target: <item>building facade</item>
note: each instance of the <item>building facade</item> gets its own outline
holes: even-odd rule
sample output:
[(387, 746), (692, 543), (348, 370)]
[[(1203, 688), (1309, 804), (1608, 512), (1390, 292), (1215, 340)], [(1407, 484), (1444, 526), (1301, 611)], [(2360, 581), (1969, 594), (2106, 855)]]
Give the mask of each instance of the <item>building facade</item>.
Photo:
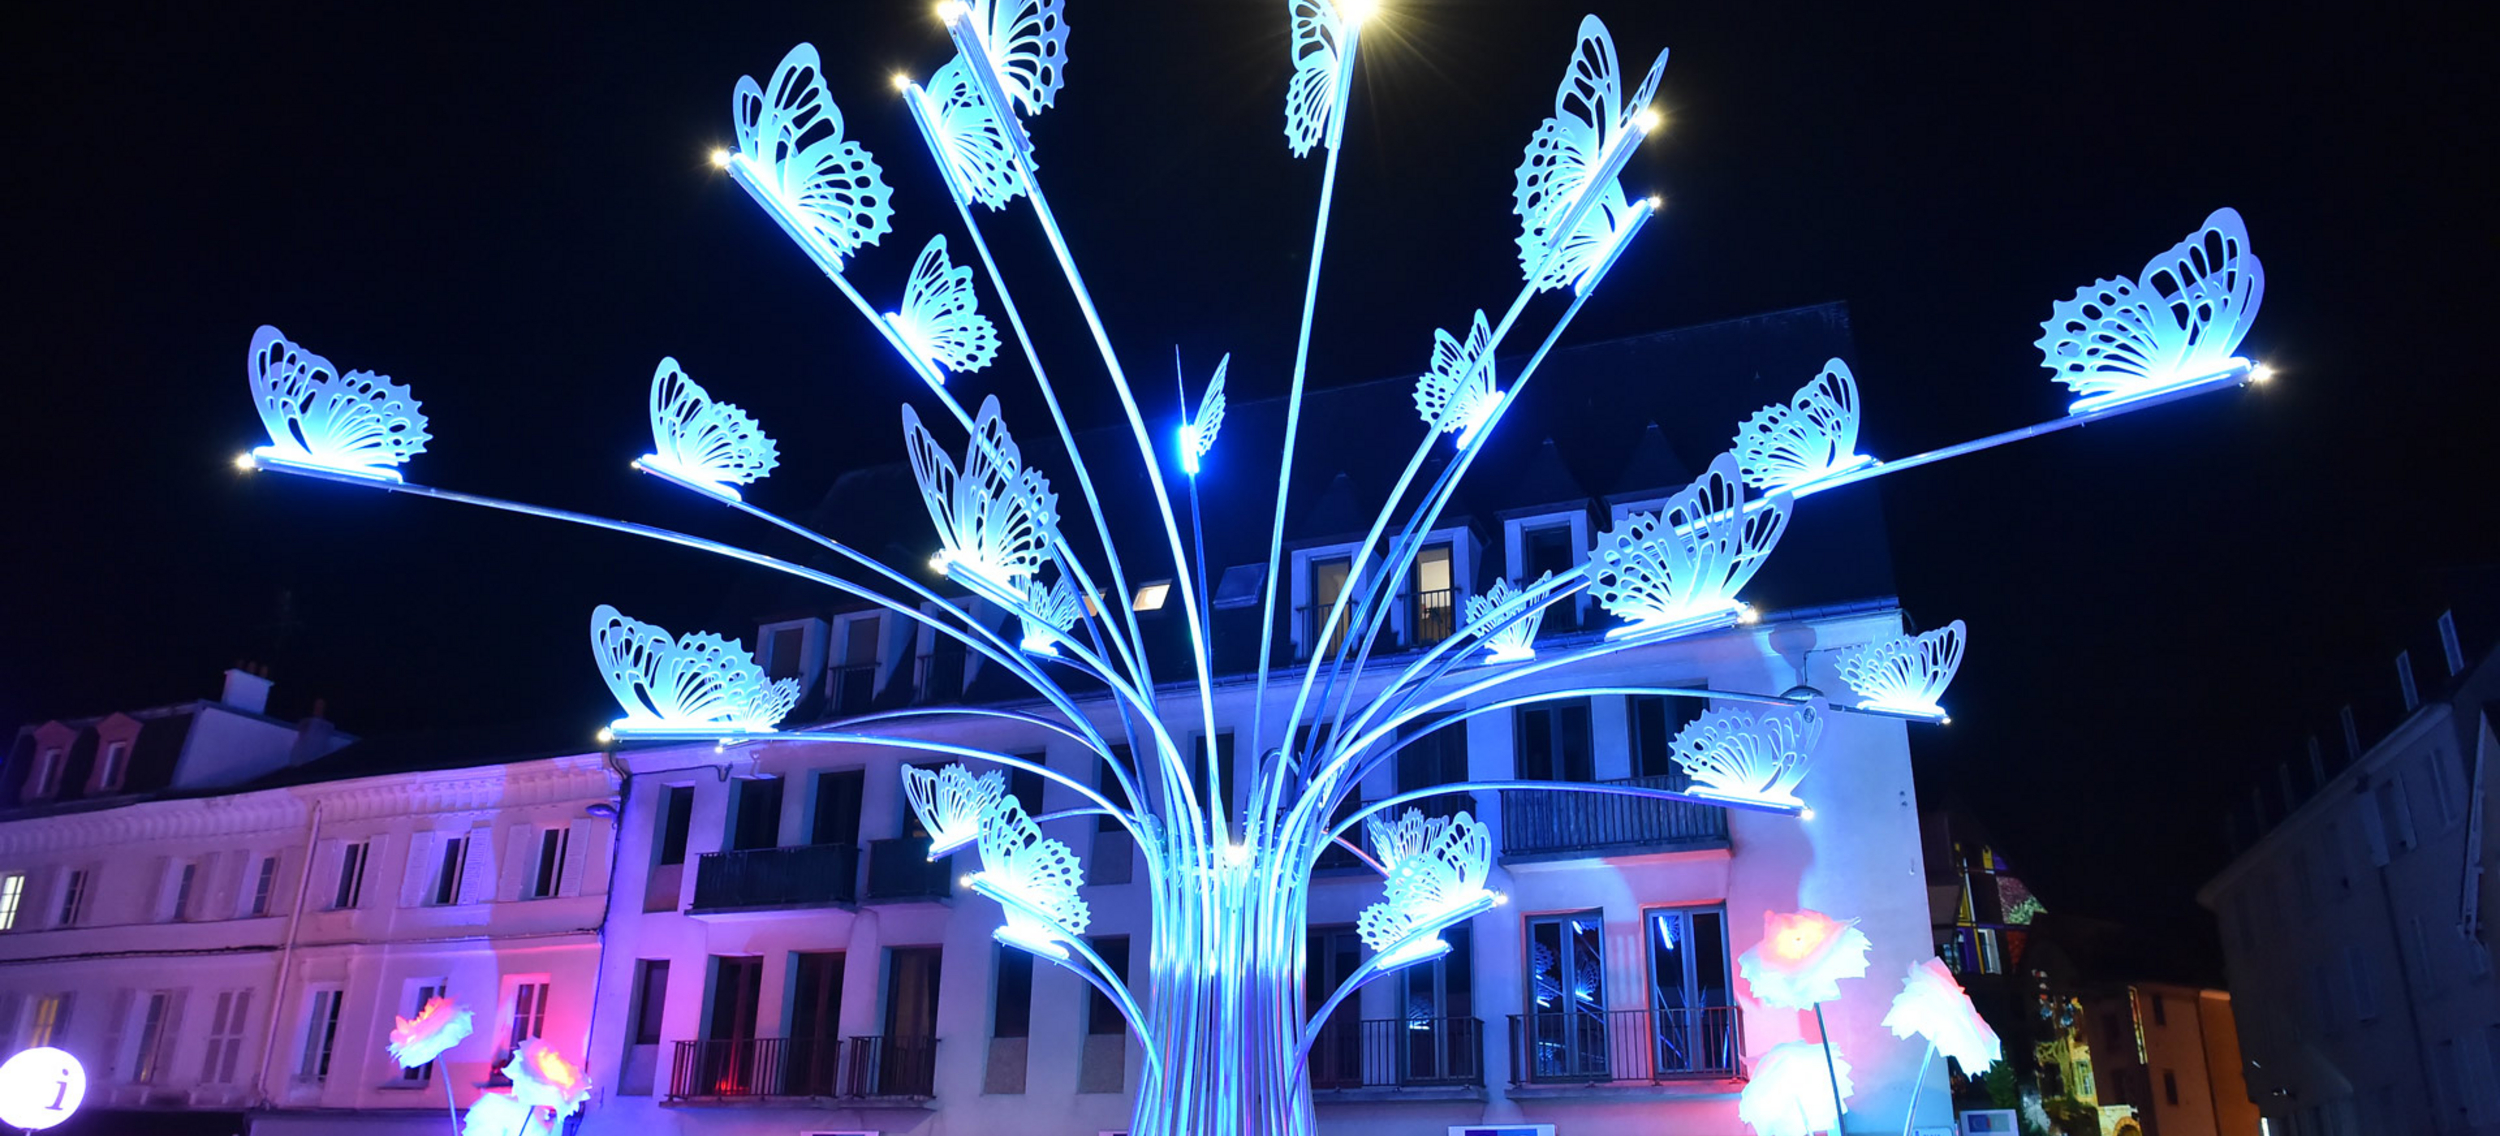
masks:
[(2315, 748), (2307, 778), (2285, 771), (2266, 827), (2199, 895), (2221, 920), (2249, 1087), (2275, 1134), (2318, 1136), (2379, 1132), (2500, 1133), (2500, 988), (2495, 988), (2489, 919), (2491, 855), (2482, 835), (2496, 762), (2492, 715), (2500, 695), (2500, 659), (2489, 653), (2469, 667), (2452, 624), (2442, 620), (2448, 675), (2437, 687), (2417, 689), (2409, 657), (2400, 666), (2404, 711), (2390, 731), (2365, 746), (2348, 710), (2344, 717), (2350, 764), (2330, 771)]

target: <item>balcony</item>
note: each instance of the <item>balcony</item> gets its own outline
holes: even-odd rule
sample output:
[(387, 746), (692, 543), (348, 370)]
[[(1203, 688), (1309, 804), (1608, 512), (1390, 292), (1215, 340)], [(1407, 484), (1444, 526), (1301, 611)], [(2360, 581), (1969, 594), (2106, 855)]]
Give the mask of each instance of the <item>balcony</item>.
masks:
[(1509, 1017), (1511, 1075), (1514, 1086), (1542, 1084), (1655, 1083), (1678, 1080), (1733, 1078), (1743, 1049), (1740, 1014), (1736, 1007), (1710, 1008), (1536, 1013)]
[(935, 1039), (872, 1036), (847, 1038), (797, 1039), (773, 1038), (677, 1041), (666, 1100), (674, 1103), (721, 1103), (772, 1100), (926, 1100), (933, 1096)]
[[(1511, 792), (1504, 793), (1502, 801), (1502, 854), (1504, 861), (1565, 859), (1581, 857), (1725, 847), (1728, 841), (1728, 826), (1724, 807), (1585, 792)], [(1663, 775), (1609, 782), (1613, 784), (1661, 789), (1677, 789), (1676, 778)]]
[(965, 657), (959, 652), (921, 654), (915, 658), (913, 696), (914, 703), (952, 703), (961, 701), (964, 687)]
[(1477, 1089), (1483, 1085), (1483, 1023), (1471, 1017), (1335, 1021), (1321, 1031), (1308, 1060), (1313, 1090), (1349, 1094), (1363, 1090), (1431, 1089)]
[(1428, 647), (1448, 639), (1457, 629), (1460, 598), (1454, 588), (1410, 593), (1407, 613), (1408, 645), (1412, 647)]
[(926, 837), (901, 837), (870, 842), (866, 898), (871, 901), (905, 901), (950, 898), (954, 882), (951, 855), (932, 862), (928, 857), (931, 841)]
[(873, 663), (836, 667), (829, 671), (827, 683), (833, 713), (838, 716), (848, 716), (866, 713), (870, 710), (874, 699), (877, 666)]
[(699, 856), (694, 897), (687, 911), (692, 914), (745, 910), (853, 905), (858, 899), (858, 850), (855, 846), (830, 844), (709, 853)]

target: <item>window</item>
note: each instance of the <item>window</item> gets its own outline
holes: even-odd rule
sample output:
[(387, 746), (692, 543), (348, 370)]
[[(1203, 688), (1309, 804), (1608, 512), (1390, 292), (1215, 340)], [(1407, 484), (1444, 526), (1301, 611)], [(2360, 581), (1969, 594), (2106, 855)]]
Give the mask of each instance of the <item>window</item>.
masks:
[[(1400, 794), (1442, 785), (1462, 784), (1468, 779), (1467, 723), (1438, 719), (1400, 727), (1401, 746), (1395, 757), (1395, 791)], [(1430, 816), (1447, 816), (1473, 806), (1472, 794), (1446, 793), (1414, 801), (1412, 805)]]
[(2391, 776), (2374, 787), (2376, 810), (2387, 859), (2415, 848), (2415, 836), (2401, 776)]
[(736, 791), (736, 809), (731, 837), (731, 850), (749, 850), (775, 847), (778, 842), (784, 782), (780, 778), (761, 777), (739, 780)]
[(569, 844), (570, 826), (543, 828), (540, 833), (536, 870), (532, 878), (530, 898), (555, 897), (560, 891)]
[(1653, 1020), (1650, 1041), (1654, 1072), (1671, 1073), (1734, 1070), (1738, 1052), (1724, 909), (1714, 908), (1675, 908), (1647, 911), (1645, 937), (1650, 958)]
[(841, 665), (829, 670), (829, 684), (834, 713), (838, 715), (858, 714), (867, 710), (874, 696), (879, 658), (881, 620), (872, 614), (853, 618), (839, 624), (839, 637), (841, 644)]
[(2006, 970), (1997, 930), (1990, 928), (1975, 928), (1972, 932), (1977, 964), (1981, 974), (2003, 974)]
[(801, 676), (805, 630), (805, 626), (790, 626), (772, 629), (765, 640), (765, 663), (766, 677), (775, 680)]
[(1527, 971), (1529, 975), (1528, 1037), (1532, 1075), (1541, 1079), (1590, 1079), (1610, 1076), (1602, 914), (1591, 911), (1568, 915), (1539, 917), (1529, 920)]
[[(1364, 946), (1354, 926), (1313, 926), (1306, 928), (1304, 1014), (1314, 1018), (1329, 997), (1362, 966)], [(1363, 1050), (1359, 1006), (1342, 1001), (1317, 1027), (1308, 1063), (1312, 1086), (1338, 1088), (1363, 1085)]]
[(1517, 744), (1517, 772), (1520, 779), (1583, 782), (1595, 781), (1589, 702), (1585, 699), (1519, 707), (1515, 712)]
[(121, 788), (127, 768), (129, 745), (128, 741), (114, 741), (106, 744), (98, 762), (95, 778), (98, 789), (105, 792), (117, 791)]
[[(1571, 572), (1576, 558), (1571, 524), (1559, 523), (1524, 529), (1521, 533), (1520, 578), (1522, 586), (1534, 581), (1548, 571), (1560, 576)], [(1556, 608), (1569, 607), (1570, 601), (1566, 600)]]
[[(413, 1019), (422, 1015), (427, 1004), (434, 998), (447, 995), (447, 979), (408, 979), (403, 988), (403, 1001), (409, 1006), (405, 1016)], [(400, 1080), (403, 1084), (420, 1085), (430, 1082), (434, 1062), (419, 1066), (399, 1068)]]
[(633, 1026), (631, 1031), (632, 1045), (656, 1045), (660, 1044), (670, 965), (670, 959), (647, 959), (637, 961), (636, 993)]
[(1684, 727), (1701, 716), (1708, 702), (1703, 697), (1631, 696), (1627, 704), (1631, 741), (1633, 775), (1643, 778), (1667, 778), (1667, 788), (1682, 789), (1689, 783), (1689, 777), (1673, 758), (1673, 741)]
[(24, 873), (8, 873), (0, 876), (0, 932), (13, 929), (22, 900), (26, 879)]
[(1468, 1082), (1480, 1074), (1473, 1000), (1472, 933), (1468, 923), (1462, 922), (1440, 933), (1450, 950), (1437, 959), (1401, 970), (1407, 1027), (1402, 1032), (1401, 1083), (1441, 1081)]
[(1455, 570), (1452, 545), (1446, 543), (1426, 546), (1419, 554), (1414, 566), (1409, 632), (1410, 644), (1426, 646), (1446, 640), (1455, 631), (1458, 597), (1455, 585)]
[(2429, 751), (2426, 760), (2428, 779), (2442, 830), (2453, 824), (2458, 819), (2459, 802), (2453, 788), (2453, 776), (2450, 759), (2442, 748), (2434, 746)]
[(338, 1027), (343, 990), (325, 987), (312, 992), (301, 1058), (296, 1078), (299, 1082), (318, 1083), (325, 1081), (329, 1076)]
[(360, 905), (361, 889), (365, 867), (370, 851), (370, 842), (356, 842), (343, 846), (339, 874), (332, 904), (333, 909), (351, 909)]
[(248, 911), (249, 915), (256, 917), (270, 914), (278, 865), (278, 857), (268, 856), (261, 859), (255, 881)]
[[(1128, 883), (1133, 877), (1134, 846), (1130, 832), (1110, 815), (1098, 815), (1092, 853), (1085, 863), (1086, 883), (1092, 885)], [(1114, 769), (1131, 768), (1131, 751), (1127, 745), (1115, 743), (1111, 748), (1111, 759), (1097, 762), (1097, 789), (1105, 799), (1124, 810), (1130, 807), (1130, 798)]]
[(196, 862), (187, 862), (180, 865), (179, 876), (170, 917), (177, 922), (192, 918), (192, 905), (201, 865)]
[(2150, 997), (2151, 1014), (2154, 1024), (2158, 1027), (2166, 1027), (2166, 999), (2161, 993), (2153, 993)]
[(786, 1060), (785, 1091), (815, 1096), (833, 1095), (840, 1049), (838, 1037), (845, 955), (840, 952), (794, 952), (791, 956), (791, 978), (788, 995), (788, 1054)]
[(1164, 579), (1142, 583), (1136, 590), (1132, 603), (1133, 610), (1140, 612), (1152, 612), (1161, 610), (1167, 602), (1172, 586), (1172, 580)]
[(1327, 626), (1330, 612), (1348, 584), (1351, 566), (1350, 558), (1339, 556), (1310, 562), (1309, 601), (1303, 612), (1299, 639), (1309, 654), (1331, 655), (1344, 643), (1347, 623), (1351, 621), (1352, 613), (1343, 616), (1324, 642), (1320, 642), (1321, 631)]
[(997, 945), (992, 1033), (993, 1038), (1024, 1038), (1030, 1035), (1033, 960), (1030, 952), (1002, 945)]
[(815, 782), (815, 797), (809, 843), (819, 845), (857, 845), (858, 840), (866, 771), (857, 769), (818, 772)]
[[(86, 869), (70, 870), (65, 883), (58, 924), (65, 927), (76, 925), (83, 913), (83, 905), (88, 886), (89, 874)], [(0, 929), (5, 929), (5, 925), (0, 925)]]
[(461, 886), (468, 853), (469, 838), (464, 836), (442, 838), (442, 850), (429, 899), (433, 905), (453, 905), (461, 902)]
[(659, 865), (677, 865), (685, 862), (690, 832), (695, 789), (691, 786), (670, 786), (662, 809), (658, 861)]
[(2364, 952), (2358, 947), (2346, 947), (2346, 961), (2350, 976), (2354, 1005), (2354, 1018), (2357, 1022), (2376, 1019), (2378, 1012), (2371, 972)]
[[(1127, 1023), (1117, 1004), (1089, 984), (1088, 1034), (1093, 1036), (1122, 1035), (1127, 1032)], [(1092, 937), (1089, 942), (1113, 974), (1125, 981), (1129, 970), (1129, 938), (1125, 936)]]
[(170, 1048), (171, 1029), (176, 997), (172, 992), (157, 991), (149, 994), (133, 1059), (131, 1081), (137, 1084), (153, 1084), (163, 1071), (163, 1064)]
[(542, 1037), (551, 983), (543, 980), (518, 982), (514, 987), (513, 1012), (507, 1034), (507, 1050), (516, 1049), (525, 1041)]
[(58, 791), (63, 762), (63, 751), (58, 748), (49, 748), (42, 751), (29, 777), (25, 796), (30, 799), (44, 799), (52, 796)]
[(50, 1046), (63, 1039), (69, 1022), (74, 993), (63, 992), (41, 996), (37, 999), (26, 1039), (28, 1048)]
[(2179, 1104), (2179, 1098), (2175, 1073), (2169, 1069), (2163, 1069), (2162, 1074), (2163, 1086), (2166, 1103), (2174, 1106)]

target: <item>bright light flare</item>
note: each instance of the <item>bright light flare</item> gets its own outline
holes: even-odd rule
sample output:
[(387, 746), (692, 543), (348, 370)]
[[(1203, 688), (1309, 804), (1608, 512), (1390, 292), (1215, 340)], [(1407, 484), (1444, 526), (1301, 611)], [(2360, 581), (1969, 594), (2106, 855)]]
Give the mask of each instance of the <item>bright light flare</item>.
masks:
[(914, 80), (906, 73), (897, 70), (891, 77), (892, 86), (899, 92), (908, 90)]
[(2270, 364), (2260, 363), (2251, 369), (2249, 379), (2252, 384), (2265, 384), (2274, 378), (2277, 372)]
[(1380, 6), (1375, 0), (1347, 0), (1340, 10), (1342, 16), (1347, 23), (1358, 24), (1366, 23), (1378, 15)]
[(250, 452), (239, 453), (232, 461), (236, 469), (242, 472), (256, 472), (259, 468), (259, 464)]
[(942, 22), (950, 25), (969, 11), (968, 6), (960, 0), (942, 0), (934, 9), (936, 17)]
[(1654, 133), (1663, 125), (1664, 119), (1662, 114), (1654, 108), (1645, 108), (1634, 116), (1632, 122), (1643, 134)]
[(710, 152), (709, 159), (714, 168), (727, 169), (732, 162), (732, 152), (725, 148), (715, 148)]

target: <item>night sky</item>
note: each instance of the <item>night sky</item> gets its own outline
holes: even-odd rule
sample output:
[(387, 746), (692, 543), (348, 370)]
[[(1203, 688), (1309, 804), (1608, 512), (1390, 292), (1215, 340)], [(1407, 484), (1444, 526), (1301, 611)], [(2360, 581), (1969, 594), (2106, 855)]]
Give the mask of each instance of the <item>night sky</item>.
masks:
[[(744, 532), (625, 469), (646, 448), (645, 387), (661, 355), (757, 415), (783, 443), (784, 465), (753, 497), (801, 513), (840, 470), (900, 458), (893, 407), (913, 382), (820, 276), (704, 155), (730, 140), (730, 88), (804, 39), (819, 45), (852, 135), (878, 154), (900, 202), (895, 232), (853, 270), (886, 303), (930, 232), (962, 237), (887, 76), (930, 73), (950, 50), (924, 2), (719, 7), (48, 5), (16, 13), (5, 47), (11, 408), (4, 429), (11, 587), (0, 593), (0, 712), (16, 722), (202, 697), (238, 657), (268, 662), (286, 715), (319, 698), (351, 733), (576, 721), (586, 736), (610, 709), (583, 646), (584, 612), (605, 599), (663, 624), (738, 630), (726, 568), (693, 555), (444, 505), (233, 472), (230, 458), (260, 439), (240, 366), (254, 326), (269, 321), (331, 359), (411, 383), (433, 422), (421, 480), (727, 534)], [(1626, 175), (1669, 205), (1572, 331), (1576, 343), (1836, 299), (1852, 304), (1869, 453), (1892, 457), (2057, 415), (2066, 401), (2031, 348), (2051, 303), (2098, 276), (2132, 273), (2223, 204), (2243, 212), (2270, 286), (2247, 350), (2280, 368), (2282, 380), (1886, 480), (1903, 601), (1923, 626), (1963, 617), (1974, 629), (1951, 728), (1917, 736), (1922, 799), (1971, 805), (2052, 906), (2184, 927), (2192, 891), (2222, 862), (2221, 814), (2354, 700), (2383, 727), (2397, 648), (2423, 653), (2437, 612), (2492, 591), (2494, 378), (2476, 346), (2493, 317), (2493, 102), (2484, 37), (2405, 15), (2232, 5), (1959, 6), (1906, 16), (1887, 5), (1610, 3), (1598, 5), (1628, 61), (1673, 47), (1661, 96), (1670, 123)], [(1124, 356), (1170, 417), (1161, 359), (1232, 352), (1236, 398), (1283, 389), (1321, 164), (1284, 147), (1285, 4), (1072, 0), (1068, 89), (1035, 126), (1042, 176)], [(1396, 0), (1365, 42), (1311, 371), (1321, 387), (1415, 371), (1432, 331), (1513, 294), (1512, 171), (1561, 74), (1581, 8), (1550, 4)], [(1081, 425), (1112, 421), (1104, 383), (1023, 205), (986, 223)], [(1026, 386), (1016, 363), (975, 378)]]

